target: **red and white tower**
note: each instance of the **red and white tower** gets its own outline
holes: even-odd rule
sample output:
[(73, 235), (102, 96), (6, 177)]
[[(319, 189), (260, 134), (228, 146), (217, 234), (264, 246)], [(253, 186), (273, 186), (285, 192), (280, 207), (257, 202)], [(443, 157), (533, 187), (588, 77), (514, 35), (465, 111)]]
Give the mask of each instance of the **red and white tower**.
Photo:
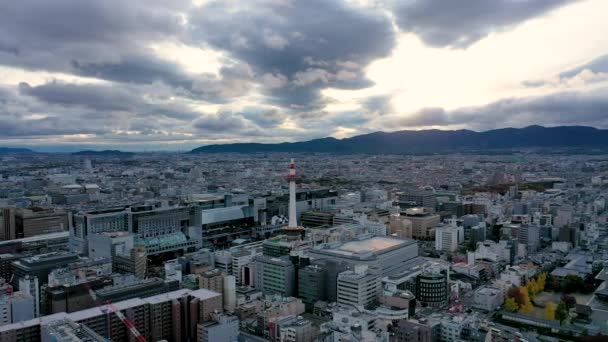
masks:
[(294, 159), (291, 159), (289, 170), (289, 174), (287, 178), (289, 182), (289, 221), (288, 228), (298, 228), (297, 220), (296, 201), (296, 183), (295, 185), (296, 173)]
[(289, 221), (288, 226), (283, 228), (283, 232), (290, 237), (298, 239), (303, 237), (304, 227), (298, 226), (297, 221), (296, 198), (296, 172), (295, 163), (292, 158), (291, 161), (287, 178), (289, 182)]

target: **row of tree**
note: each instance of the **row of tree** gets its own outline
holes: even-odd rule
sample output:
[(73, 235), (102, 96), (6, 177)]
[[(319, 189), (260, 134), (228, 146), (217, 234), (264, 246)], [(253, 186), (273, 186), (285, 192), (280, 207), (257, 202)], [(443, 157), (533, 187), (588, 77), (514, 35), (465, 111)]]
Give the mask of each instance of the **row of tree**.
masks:
[[(532, 299), (541, 292), (544, 291), (547, 284), (547, 273), (541, 273), (538, 277), (527, 282), (525, 286), (510, 288), (507, 292), (507, 299), (505, 303), (505, 309), (514, 312), (519, 312), (528, 315), (532, 313), (533, 309)], [(557, 306), (552, 302), (547, 303), (545, 310), (545, 318), (549, 320), (559, 320), (560, 324), (569, 317), (569, 310), (573, 308), (576, 304), (576, 300), (574, 297), (564, 294), (562, 296)]]
[(525, 286), (510, 288), (507, 292), (507, 299), (505, 303), (505, 308), (510, 311), (514, 312), (518, 311), (524, 314), (531, 314), (533, 307), (531, 300), (540, 292), (544, 291), (546, 285), (547, 273), (541, 273), (538, 277), (527, 282)]

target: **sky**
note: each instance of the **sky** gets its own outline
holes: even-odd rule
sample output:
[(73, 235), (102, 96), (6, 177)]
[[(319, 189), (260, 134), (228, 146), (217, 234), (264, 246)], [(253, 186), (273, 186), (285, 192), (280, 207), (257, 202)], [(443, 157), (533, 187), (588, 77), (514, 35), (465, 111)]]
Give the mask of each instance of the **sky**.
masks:
[(484, 130), (507, 127), (581, 125), (608, 129), (608, 0), (171, 0), (4, 0), (0, 2), (0, 146), (18, 146), (45, 149), (118, 148), (124, 150), (186, 150), (206, 144), (299, 141), (330, 136), (341, 138), (378, 131), (433, 129), (461, 129)]

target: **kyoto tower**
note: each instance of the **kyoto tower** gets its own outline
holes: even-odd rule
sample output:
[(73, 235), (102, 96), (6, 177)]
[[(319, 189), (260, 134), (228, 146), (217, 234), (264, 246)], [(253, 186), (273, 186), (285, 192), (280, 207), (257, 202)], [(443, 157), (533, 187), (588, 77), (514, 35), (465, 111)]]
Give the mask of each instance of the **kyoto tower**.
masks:
[(304, 232), (304, 228), (297, 224), (296, 197), (296, 171), (295, 166), (294, 159), (291, 159), (291, 161), (287, 178), (289, 182), (289, 222), (287, 227), (283, 228), (284, 233), (290, 236), (299, 238), (303, 237)]

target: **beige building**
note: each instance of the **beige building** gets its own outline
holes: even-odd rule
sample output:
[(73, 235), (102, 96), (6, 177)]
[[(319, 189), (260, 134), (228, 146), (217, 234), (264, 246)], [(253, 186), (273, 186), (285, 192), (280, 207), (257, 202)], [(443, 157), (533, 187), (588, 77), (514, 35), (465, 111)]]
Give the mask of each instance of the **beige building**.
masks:
[(199, 288), (203, 289), (207, 289), (219, 293), (223, 292), (224, 281), (225, 274), (219, 269), (212, 269), (214, 270), (207, 271), (200, 274), (199, 281)]
[(416, 239), (425, 240), (434, 240), (435, 236), (435, 227), (439, 224), (441, 220), (440, 216), (436, 214), (432, 214), (428, 209), (424, 208), (410, 208), (405, 210), (405, 218), (412, 223), (412, 238)]

